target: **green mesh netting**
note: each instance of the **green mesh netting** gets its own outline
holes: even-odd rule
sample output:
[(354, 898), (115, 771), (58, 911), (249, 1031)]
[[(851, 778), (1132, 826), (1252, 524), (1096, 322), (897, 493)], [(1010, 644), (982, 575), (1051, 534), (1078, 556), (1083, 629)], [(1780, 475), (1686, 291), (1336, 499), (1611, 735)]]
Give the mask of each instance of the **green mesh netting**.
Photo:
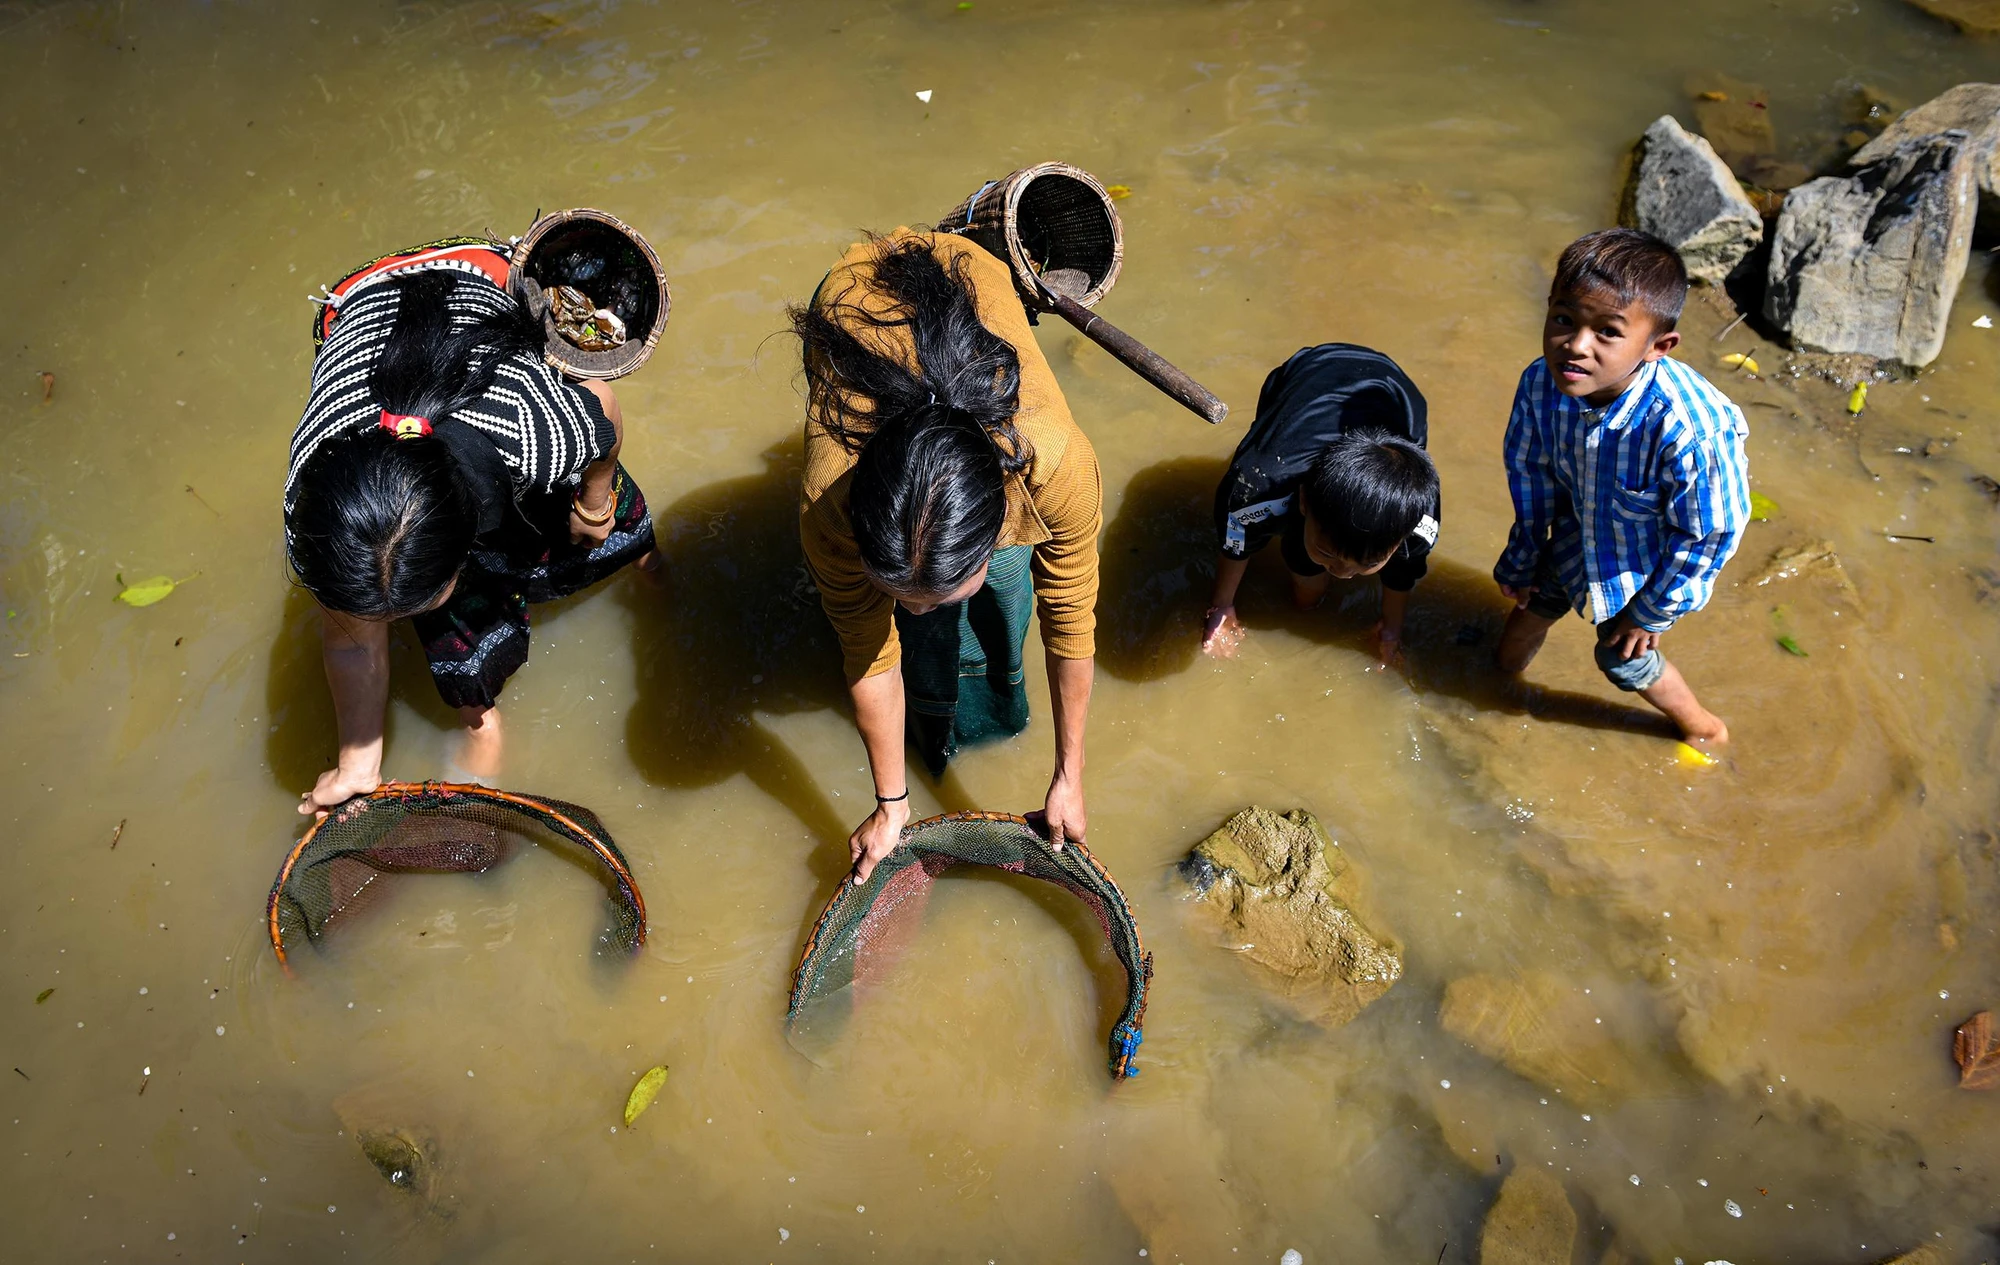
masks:
[(919, 908), (934, 877), (957, 864), (974, 864), (995, 867), (1053, 883), (1075, 894), (1091, 909), (1127, 976), (1126, 1004), (1109, 1038), (1110, 1069), (1114, 1078), (1134, 1077), (1152, 968), (1129, 905), (1113, 879), (1082, 844), (1071, 841), (1058, 853), (1021, 816), (965, 811), (931, 818), (906, 827), (897, 848), (879, 863), (865, 884), (848, 875), (816, 921), (794, 976), (787, 1018), (794, 1025), (808, 1008), (868, 978), (873, 953), (891, 939), (891, 925), (899, 911)]
[(643, 900), (622, 854), (595, 813), (571, 803), (475, 786), (440, 783), (386, 783), (369, 793), (350, 800), (316, 823), (287, 856), (267, 899), (268, 933), (279, 961), (286, 964), (299, 945), (316, 942), (353, 918), (384, 893), (392, 877), (420, 873), (481, 872), (511, 857), (521, 842), (539, 843), (550, 837), (578, 848), (605, 876), (612, 906), (612, 924), (603, 939), (629, 953), (645, 941), (646, 919)]

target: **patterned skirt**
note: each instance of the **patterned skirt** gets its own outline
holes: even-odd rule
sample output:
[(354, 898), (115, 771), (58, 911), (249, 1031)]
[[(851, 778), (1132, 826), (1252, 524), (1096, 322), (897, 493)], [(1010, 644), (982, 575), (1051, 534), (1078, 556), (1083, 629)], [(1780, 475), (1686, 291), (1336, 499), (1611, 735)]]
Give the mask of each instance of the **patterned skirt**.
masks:
[(479, 540), (444, 607), (412, 617), (440, 697), (452, 707), (493, 706), (509, 677), (527, 661), (530, 641), (529, 605), (572, 595), (600, 581), (654, 549), (654, 528), (643, 494), (621, 465), (614, 474), (615, 513), (611, 532), (604, 542), (589, 548), (570, 543), (568, 524), (570, 500), (566, 493), (528, 499), (503, 528)]

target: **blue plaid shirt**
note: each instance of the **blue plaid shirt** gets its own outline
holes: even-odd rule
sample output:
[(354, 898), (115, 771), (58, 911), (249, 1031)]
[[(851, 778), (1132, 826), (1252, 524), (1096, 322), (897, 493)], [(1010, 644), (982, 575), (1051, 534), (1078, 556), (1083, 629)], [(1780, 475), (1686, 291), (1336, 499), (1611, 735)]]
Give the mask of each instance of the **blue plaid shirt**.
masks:
[(1578, 612), (1598, 624), (1628, 609), (1639, 626), (1658, 633), (1708, 602), (1717, 574), (1739, 545), (1750, 511), (1743, 414), (1720, 390), (1685, 364), (1665, 358), (1642, 367), (1632, 386), (1601, 410), (1560, 393), (1541, 358), (1522, 374), (1503, 445), (1516, 522), (1493, 574), (1510, 587), (1533, 584), (1545, 553)]

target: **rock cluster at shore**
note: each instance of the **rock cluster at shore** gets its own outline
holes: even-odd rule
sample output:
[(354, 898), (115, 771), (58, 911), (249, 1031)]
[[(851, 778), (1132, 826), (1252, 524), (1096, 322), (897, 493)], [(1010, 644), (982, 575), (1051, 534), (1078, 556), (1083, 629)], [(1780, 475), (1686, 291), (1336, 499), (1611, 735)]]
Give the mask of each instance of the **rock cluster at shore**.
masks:
[(1761, 314), (1801, 351), (1861, 355), (1916, 369), (1932, 361), (1942, 348), (1951, 307), (1968, 267), (1974, 228), (1981, 215), (2000, 219), (2000, 84), (1962, 84), (1899, 117), (1878, 136), (1859, 128), (1842, 138), (1855, 148), (1843, 172), (1805, 180), (1774, 155), (1773, 133), (1760, 89), (1732, 82), (1697, 93), (1696, 111), (1703, 136), (1689, 132), (1670, 116), (1654, 121), (1639, 143), (1620, 218), (1675, 245), (1694, 279), (1718, 286), (1758, 264), (1757, 247), (1768, 238), (1768, 260), (1748, 284), (1761, 287)]

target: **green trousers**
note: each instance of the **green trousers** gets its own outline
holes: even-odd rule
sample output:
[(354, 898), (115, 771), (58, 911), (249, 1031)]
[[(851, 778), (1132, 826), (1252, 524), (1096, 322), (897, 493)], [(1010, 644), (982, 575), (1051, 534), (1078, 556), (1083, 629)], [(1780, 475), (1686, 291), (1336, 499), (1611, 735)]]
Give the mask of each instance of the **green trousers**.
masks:
[(908, 737), (933, 776), (940, 775), (960, 747), (1022, 733), (1030, 718), (1024, 682), (1023, 651), (1034, 601), (1030, 569), (1031, 545), (1002, 548), (993, 555), (985, 586), (971, 598), (915, 617), (898, 606), (894, 613), (901, 642)]

